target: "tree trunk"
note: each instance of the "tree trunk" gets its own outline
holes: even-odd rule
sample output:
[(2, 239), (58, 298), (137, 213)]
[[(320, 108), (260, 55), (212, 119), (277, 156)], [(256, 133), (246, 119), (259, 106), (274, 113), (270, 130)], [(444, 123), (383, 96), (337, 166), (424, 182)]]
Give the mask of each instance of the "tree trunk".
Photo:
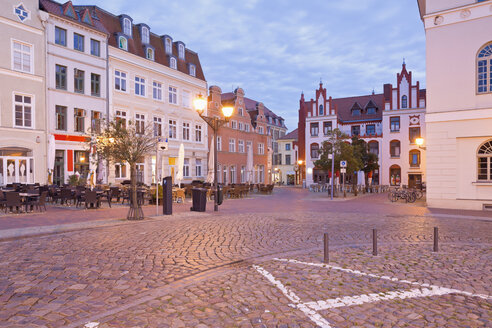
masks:
[(132, 163), (130, 166), (131, 173), (130, 178), (130, 196), (129, 194), (130, 208), (127, 217), (128, 220), (140, 220), (144, 218), (143, 211), (138, 200), (137, 189), (137, 178), (136, 163)]

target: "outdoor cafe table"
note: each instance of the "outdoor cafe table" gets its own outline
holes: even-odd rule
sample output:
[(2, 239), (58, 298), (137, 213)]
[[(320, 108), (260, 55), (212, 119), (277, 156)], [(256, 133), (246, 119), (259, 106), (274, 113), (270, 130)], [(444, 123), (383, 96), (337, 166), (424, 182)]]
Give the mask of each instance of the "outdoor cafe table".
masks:
[(40, 197), (40, 195), (39, 194), (25, 193), (19, 193), (19, 195), (22, 199), (22, 203), (24, 203), (25, 207), (25, 212), (28, 212), (28, 207), (29, 205), (27, 201), (29, 198), (33, 198), (36, 199)]

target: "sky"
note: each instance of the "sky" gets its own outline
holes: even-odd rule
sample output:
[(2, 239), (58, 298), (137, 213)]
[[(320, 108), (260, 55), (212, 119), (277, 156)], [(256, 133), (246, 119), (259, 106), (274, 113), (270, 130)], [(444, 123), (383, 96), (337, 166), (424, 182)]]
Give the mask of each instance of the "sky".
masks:
[(396, 84), (396, 74), (400, 72), (404, 57), (408, 69), (413, 72), (413, 79), (420, 81), (421, 87), (425, 88), (425, 34), (418, 10), (417, 0), (244, 0), (240, 1), (222, 0), (73, 0), (74, 4), (96, 5), (116, 15), (124, 13), (130, 16), (135, 24), (146, 23), (154, 34), (169, 34), (176, 41), (183, 41), (187, 48), (198, 53), (208, 86), (217, 85), (226, 93), (240, 87), (244, 89), (246, 97), (262, 102), (267, 107), (284, 118), (289, 131), (296, 129), (300, 96), (303, 91), (306, 99), (314, 98), (321, 79), (328, 95), (335, 98), (370, 94), (373, 90), (380, 94), (385, 83)]

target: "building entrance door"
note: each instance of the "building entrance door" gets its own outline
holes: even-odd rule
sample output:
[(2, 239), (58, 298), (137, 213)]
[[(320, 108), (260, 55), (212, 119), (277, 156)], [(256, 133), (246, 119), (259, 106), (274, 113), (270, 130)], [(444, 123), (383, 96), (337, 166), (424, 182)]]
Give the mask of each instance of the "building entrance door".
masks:
[(422, 178), (421, 174), (409, 174), (408, 179), (408, 188), (416, 188), (420, 189), (422, 185)]
[(53, 183), (57, 185), (62, 185), (64, 182), (64, 155), (65, 151), (63, 150), (56, 150), (55, 157), (55, 163), (54, 172)]

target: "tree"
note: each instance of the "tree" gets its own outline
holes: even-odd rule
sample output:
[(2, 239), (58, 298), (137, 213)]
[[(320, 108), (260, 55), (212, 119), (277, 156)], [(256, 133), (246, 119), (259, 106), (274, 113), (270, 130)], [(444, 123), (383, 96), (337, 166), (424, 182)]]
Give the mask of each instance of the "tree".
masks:
[(91, 145), (95, 147), (95, 151), (99, 158), (107, 160), (110, 163), (128, 163), (131, 171), (130, 178), (130, 208), (127, 217), (130, 220), (135, 220), (144, 219), (143, 211), (138, 201), (137, 192), (137, 175), (136, 164), (144, 157), (154, 152), (156, 148), (156, 139), (153, 133), (153, 125), (140, 122), (134, 123), (129, 120), (127, 125), (117, 119), (107, 122), (106, 127), (98, 133), (94, 133), (91, 139)]
[(378, 161), (378, 157), (376, 154), (369, 152), (368, 145), (364, 140), (360, 139), (355, 135), (352, 139), (352, 143), (354, 151), (354, 156), (358, 157), (363, 165), (359, 170), (363, 170), (366, 174), (375, 170), (379, 168)]

